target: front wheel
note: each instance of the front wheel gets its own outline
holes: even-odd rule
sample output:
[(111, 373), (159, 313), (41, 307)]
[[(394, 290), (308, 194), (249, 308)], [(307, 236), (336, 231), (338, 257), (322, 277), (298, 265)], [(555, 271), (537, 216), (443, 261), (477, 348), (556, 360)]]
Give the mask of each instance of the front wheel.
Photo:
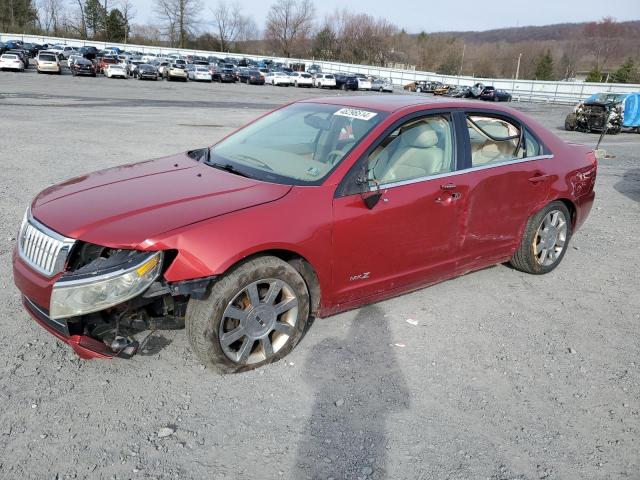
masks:
[(234, 269), (215, 283), (207, 299), (203, 300), (189, 299), (185, 319), (186, 329), (190, 344), (198, 358), (207, 366), (215, 369), (222, 373), (233, 373), (249, 370), (281, 359), (292, 350), (302, 337), (309, 314), (309, 294), (303, 278), (290, 264), (276, 257), (264, 256), (247, 262)]
[(559, 201), (554, 201), (531, 217), (527, 223), (520, 245), (510, 262), (513, 267), (524, 272), (534, 274), (544, 274), (553, 270), (561, 261), (566, 251), (571, 235), (571, 215), (565, 204)]

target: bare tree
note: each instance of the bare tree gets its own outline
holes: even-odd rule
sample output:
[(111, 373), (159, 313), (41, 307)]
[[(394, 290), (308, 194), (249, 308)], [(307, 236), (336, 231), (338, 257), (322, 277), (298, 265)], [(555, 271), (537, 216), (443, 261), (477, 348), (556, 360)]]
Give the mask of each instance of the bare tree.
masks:
[(255, 28), (255, 24), (249, 17), (242, 14), (242, 9), (239, 3), (235, 2), (228, 4), (225, 0), (221, 0), (215, 8), (211, 10), (214, 18), (213, 23), (220, 46), (221, 51), (228, 51), (231, 44), (237, 40), (242, 39), (249, 33), (248, 28), (252, 23)]
[(40, 0), (38, 3), (38, 20), (41, 28), (48, 33), (56, 33), (60, 31), (64, 24), (65, 18), (65, 8), (62, 0)]
[(605, 17), (599, 22), (593, 22), (586, 25), (584, 29), (584, 35), (589, 41), (591, 53), (594, 57), (594, 69), (601, 70), (605, 67), (610, 55), (619, 48), (624, 32), (624, 27), (612, 17)]
[(199, 22), (198, 17), (202, 7), (200, 0), (155, 0), (154, 10), (163, 26), (165, 33), (169, 38), (172, 46), (176, 44), (180, 48), (184, 48), (189, 35), (193, 33), (196, 27)]
[(127, 44), (128, 40), (131, 22), (135, 16), (137, 12), (134, 4), (132, 0), (119, 0), (119, 8), (122, 13), (124, 20), (125, 28), (125, 32), (124, 43)]
[(295, 44), (298, 42), (303, 43), (307, 38), (313, 27), (313, 20), (315, 10), (311, 0), (279, 0), (271, 6), (267, 16), (265, 37), (275, 45), (283, 56), (290, 57)]

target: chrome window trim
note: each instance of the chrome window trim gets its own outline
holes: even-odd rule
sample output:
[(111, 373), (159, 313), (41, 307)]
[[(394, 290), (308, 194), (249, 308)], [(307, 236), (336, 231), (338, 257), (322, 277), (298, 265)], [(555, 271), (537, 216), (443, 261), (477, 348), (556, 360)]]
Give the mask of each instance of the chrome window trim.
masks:
[[(76, 241), (75, 239), (64, 236), (46, 226), (34, 218), (29, 207), (26, 217), (21, 226), (18, 239), (18, 254), (23, 261), (33, 269), (47, 278), (51, 278), (64, 270), (70, 252)], [(23, 250), (27, 225), (30, 225), (44, 235), (49, 237), (61, 244), (50, 272), (43, 268), (28, 257), (26, 252)]]
[(369, 191), (377, 191), (378, 189), (388, 189), (436, 179), (451, 177), (476, 171), (486, 170), (503, 166), (516, 164), (539, 160), (551, 159), (555, 158), (553, 154), (546, 154), (520, 159), (516, 159), (492, 163), (449, 172), (411, 179), (396, 182), (381, 184), (377, 187), (373, 186), (369, 188)]

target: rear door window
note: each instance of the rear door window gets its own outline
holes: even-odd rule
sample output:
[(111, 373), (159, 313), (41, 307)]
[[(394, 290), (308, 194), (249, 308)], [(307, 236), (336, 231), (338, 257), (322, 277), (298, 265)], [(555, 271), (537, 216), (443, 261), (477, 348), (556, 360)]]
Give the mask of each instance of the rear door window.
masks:
[(522, 132), (520, 125), (500, 117), (482, 114), (484, 115), (467, 115), (467, 125), (471, 147), (471, 157), (472, 167), (480, 166), (537, 156), (542, 154), (542, 146), (534, 136), (526, 129)]

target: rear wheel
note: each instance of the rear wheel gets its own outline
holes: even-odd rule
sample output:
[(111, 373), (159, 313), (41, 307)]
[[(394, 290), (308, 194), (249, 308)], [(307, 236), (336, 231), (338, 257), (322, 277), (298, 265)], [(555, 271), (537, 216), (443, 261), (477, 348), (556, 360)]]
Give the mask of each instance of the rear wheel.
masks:
[(421, 87), (418, 87), (414, 90), (418, 93), (421, 93), (422, 91)]
[(197, 357), (206, 365), (223, 373), (233, 373), (252, 369), (281, 359), (291, 351), (302, 337), (309, 314), (309, 294), (303, 278), (291, 265), (276, 257), (266, 256), (249, 261), (236, 268), (216, 282), (206, 300), (190, 299), (185, 318), (188, 339)]
[(544, 274), (553, 270), (561, 261), (566, 251), (571, 235), (571, 215), (565, 204), (558, 200), (549, 204), (530, 218), (527, 224), (519, 247), (510, 262), (515, 269), (528, 273), (535, 274)]

